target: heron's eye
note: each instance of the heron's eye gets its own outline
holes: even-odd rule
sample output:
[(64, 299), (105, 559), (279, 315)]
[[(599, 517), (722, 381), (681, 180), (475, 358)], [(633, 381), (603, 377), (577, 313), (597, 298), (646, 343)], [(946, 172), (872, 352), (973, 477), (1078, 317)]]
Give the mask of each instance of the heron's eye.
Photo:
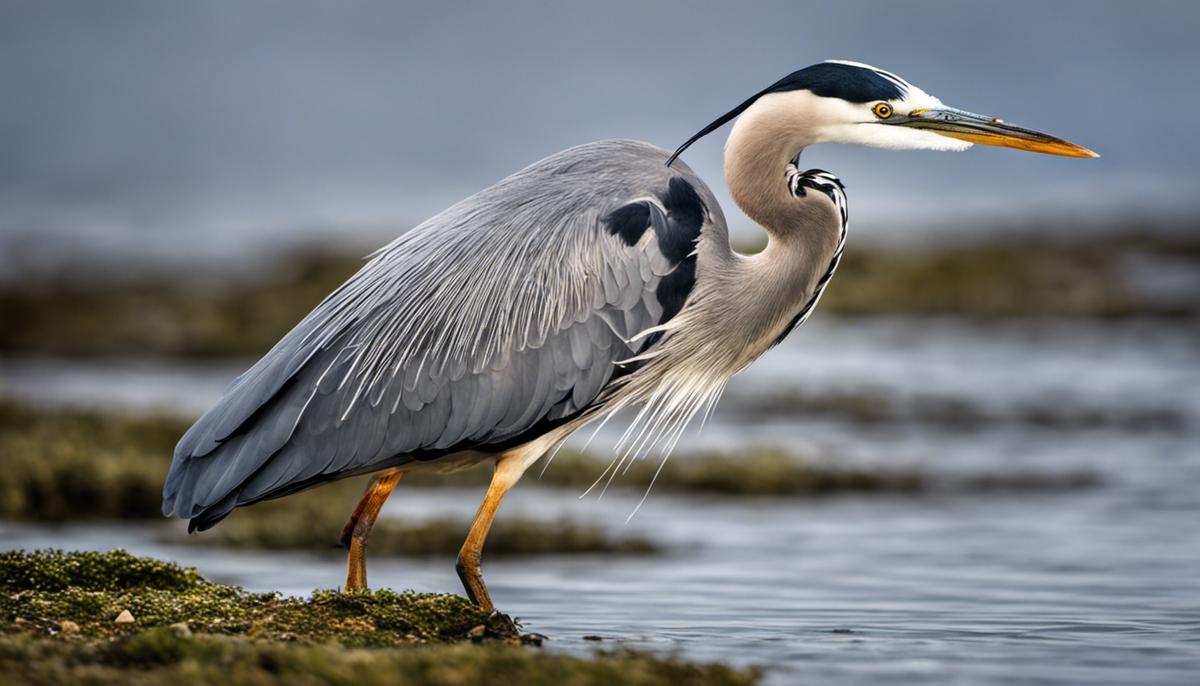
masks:
[(892, 106), (887, 103), (882, 102), (877, 104), (872, 108), (875, 115), (881, 119), (886, 119), (892, 116), (893, 112)]

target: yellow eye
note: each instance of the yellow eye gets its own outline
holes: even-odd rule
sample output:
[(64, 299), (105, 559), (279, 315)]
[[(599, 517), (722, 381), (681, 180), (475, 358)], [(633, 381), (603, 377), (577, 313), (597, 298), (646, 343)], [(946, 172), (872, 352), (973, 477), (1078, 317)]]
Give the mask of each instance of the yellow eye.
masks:
[(887, 103), (881, 103), (876, 104), (873, 108), (873, 113), (881, 119), (886, 119), (893, 115), (893, 107)]

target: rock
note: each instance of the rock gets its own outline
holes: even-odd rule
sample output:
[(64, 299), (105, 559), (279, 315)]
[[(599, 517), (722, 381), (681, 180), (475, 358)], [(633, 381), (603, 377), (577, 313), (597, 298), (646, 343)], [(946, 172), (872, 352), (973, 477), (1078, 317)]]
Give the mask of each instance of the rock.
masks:
[(489, 622), (497, 635), (507, 638), (519, 638), (521, 633), (518, 625), (510, 616), (497, 611), (493, 611)]
[(169, 630), (178, 637), (183, 638), (189, 638), (193, 635), (187, 622), (179, 622), (169, 625)]
[(120, 624), (131, 624), (137, 622), (130, 611), (126, 609), (121, 611), (115, 619), (113, 623)]
[(545, 635), (537, 633), (528, 633), (520, 635), (520, 643), (524, 645), (530, 645), (538, 647), (542, 646), (545, 641), (548, 640)]
[(76, 622), (69, 620), (64, 620), (59, 623), (59, 630), (62, 634), (69, 635), (79, 634), (80, 628)]
[(469, 630), (467, 633), (467, 637), (471, 640), (477, 642), (482, 640), (486, 632), (486, 625), (477, 625)]

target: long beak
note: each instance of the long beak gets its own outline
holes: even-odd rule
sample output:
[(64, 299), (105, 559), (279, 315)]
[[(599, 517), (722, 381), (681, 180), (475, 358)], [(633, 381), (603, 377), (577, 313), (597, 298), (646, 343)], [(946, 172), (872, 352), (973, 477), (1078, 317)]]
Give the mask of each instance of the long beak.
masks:
[(1081, 158), (1098, 158), (1097, 153), (1068, 141), (1046, 134), (1008, 124), (997, 118), (988, 117), (952, 108), (915, 110), (906, 116), (898, 114), (882, 123), (926, 130), (953, 138), (986, 145), (1014, 148), (1033, 152)]

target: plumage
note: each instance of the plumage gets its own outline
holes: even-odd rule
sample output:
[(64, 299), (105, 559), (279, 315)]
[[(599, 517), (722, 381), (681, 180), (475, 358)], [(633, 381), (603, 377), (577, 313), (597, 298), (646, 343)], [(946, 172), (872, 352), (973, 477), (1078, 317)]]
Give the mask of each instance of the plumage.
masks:
[[(193, 519), (195, 528), (208, 528), (235, 507), (272, 497), (294, 485), (397, 466), (416, 459), (431, 461), (444, 453), (505, 445), (556, 411), (555, 421), (588, 410), (613, 375), (615, 362), (636, 355), (644, 344), (626, 342), (641, 330), (661, 323), (663, 305), (651, 295), (685, 250), (692, 250), (701, 228), (695, 203), (716, 204), (708, 190), (685, 166), (665, 167), (666, 151), (631, 141), (609, 141), (574, 148), (541, 161), (438, 215), (374, 254), (362, 270), (325, 300), (257, 364), (240, 377), (180, 441), (164, 491), (164, 511)], [(602, 218), (622, 213), (647, 222), (632, 244), (630, 224), (625, 235), (613, 235)], [(672, 208), (686, 226), (671, 222)], [(651, 227), (651, 204), (657, 224)]]
[[(458, 558), (457, 568), (469, 597), (484, 609), (493, 609), (478, 567), (484, 540), (502, 498), (528, 467), (586, 423), (636, 409), (608, 467), (596, 480), (607, 484), (636, 460), (657, 453), (662, 465), (693, 416), (712, 409), (729, 379), (806, 320), (831, 280), (845, 247), (849, 211), (843, 184), (822, 170), (799, 171), (799, 155), (809, 144), (837, 142), (901, 149), (964, 150), (976, 142), (1077, 157), (1096, 155), (1067, 141), (952, 108), (889, 72), (852, 62), (826, 62), (791, 73), (724, 114), (672, 152), (644, 143), (620, 140), (581, 145), (543, 159), (443, 211), (384, 247), (226, 390), (178, 443), (164, 489), (163, 513), (191, 519), (189, 529), (207, 529), (241, 505), (290, 494), (338, 478), (377, 471), (342, 535), (350, 548), (346, 588), (365, 588), (364, 545), (379, 508), (404, 473), (418, 468), (454, 469), (489, 460), (495, 465), (492, 481)], [(736, 117), (725, 153), (725, 177), (734, 201), (769, 235), (764, 251), (743, 256), (731, 248), (724, 216), (709, 188), (676, 158), (691, 144)]]

